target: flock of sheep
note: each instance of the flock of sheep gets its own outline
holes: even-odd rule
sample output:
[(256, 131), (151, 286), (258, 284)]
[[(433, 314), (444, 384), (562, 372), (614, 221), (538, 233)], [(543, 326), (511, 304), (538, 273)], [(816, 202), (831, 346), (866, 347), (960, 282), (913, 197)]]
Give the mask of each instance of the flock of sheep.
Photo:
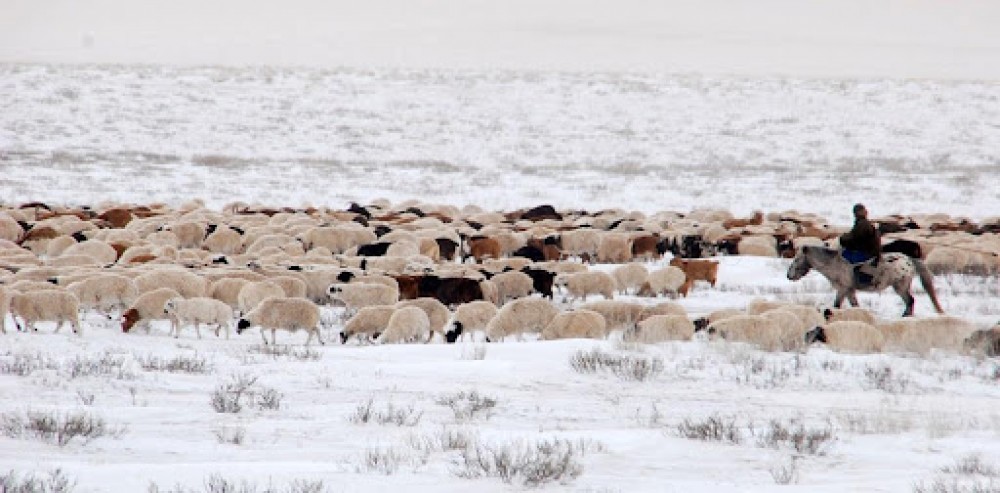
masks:
[[(35, 331), (39, 322), (55, 322), (57, 332), (65, 323), (82, 335), (79, 315), (82, 309), (121, 318), (125, 333), (138, 326), (149, 332), (151, 321), (169, 320), (173, 337), (191, 326), (200, 339), (203, 325), (222, 338), (257, 326), (265, 343), (277, 343), (276, 331), (305, 331), (322, 344), (320, 305), (343, 305), (346, 320), (340, 332), (341, 343), (355, 339), (376, 343), (455, 342), (480, 333), (491, 343), (533, 332), (541, 339), (606, 338), (617, 332), (623, 340), (647, 343), (690, 339), (697, 334), (753, 344), (767, 350), (796, 350), (816, 341), (850, 353), (895, 350), (923, 352), (932, 347), (997, 354), (1000, 349), (1000, 327), (977, 331), (975, 325), (954, 317), (883, 322), (862, 308), (821, 312), (816, 307), (756, 300), (745, 308), (721, 310), (693, 319), (675, 297), (686, 296), (697, 280), (715, 285), (719, 262), (700, 257), (721, 254), (784, 256), (805, 244), (834, 244), (843, 230), (815, 216), (789, 211), (738, 219), (720, 209), (648, 214), (618, 210), (558, 211), (548, 205), (505, 213), (409, 202), (396, 205), (380, 200), (339, 210), (322, 208), (276, 209), (233, 203), (216, 212), (195, 201), (182, 206), (103, 204), (93, 207), (55, 207), (41, 203), (0, 207), (0, 328), (5, 333), (8, 312), (20, 330)], [(882, 228), (934, 268), (964, 269), (975, 266), (997, 272), (1000, 220), (979, 223), (942, 216), (876, 218)], [(649, 270), (644, 262), (671, 256), (670, 265)], [(614, 299), (620, 293), (654, 299), (649, 303)], [(596, 263), (621, 264), (609, 270), (591, 268)]]

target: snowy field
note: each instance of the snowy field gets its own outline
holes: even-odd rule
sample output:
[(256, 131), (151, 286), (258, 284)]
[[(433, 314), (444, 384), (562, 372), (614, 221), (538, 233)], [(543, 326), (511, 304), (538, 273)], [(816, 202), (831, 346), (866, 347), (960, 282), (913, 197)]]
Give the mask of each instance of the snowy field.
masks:
[[(106, 428), (91, 442), (78, 437), (61, 446), (35, 438), (0, 438), (0, 462), (5, 470), (42, 472), (58, 468), (85, 492), (180, 491), (224, 491), (205, 488), (212, 477), (285, 492), (320, 483), (329, 491), (519, 491), (543, 474), (518, 467), (507, 484), (494, 469), (487, 476), (463, 450), (510, 453), (509, 466), (533, 444), (545, 442), (565, 445), (537, 461), (565, 474), (540, 486), (549, 492), (674, 491), (911, 491), (915, 485), (952, 484), (997, 487), (997, 478), (942, 470), (1000, 468), (1000, 362), (935, 350), (928, 354), (846, 355), (815, 347), (803, 353), (767, 353), (736, 344), (704, 340), (648, 345), (585, 340), (442, 344), (385, 346), (339, 345), (301, 347), (304, 335), (280, 334), (276, 353), (263, 351), (257, 329), (225, 341), (209, 333), (200, 341), (189, 328), (178, 340), (167, 337), (165, 325), (154, 325), (153, 333), (122, 334), (117, 324), (93, 314), (86, 319), (84, 337), (54, 333), (43, 324), (42, 334), (7, 333), (0, 351), (1, 427), (30, 415), (99, 420)], [(754, 296), (826, 304), (833, 294), (815, 272), (796, 284), (784, 279), (785, 261), (774, 259), (724, 257), (716, 289), (702, 283), (682, 303), (693, 317), (719, 307), (743, 307)], [(1000, 317), (996, 279), (952, 275), (936, 277), (945, 310), (986, 326)], [(595, 350), (631, 362), (630, 371), (579, 372), (570, 360)], [(223, 386), (257, 378), (240, 412), (218, 412), (229, 402), (213, 402)], [(862, 304), (886, 319), (897, 317), (902, 305), (896, 295), (860, 295)], [(324, 339), (337, 342), (340, 309), (324, 309)], [(700, 439), (713, 433), (697, 427), (714, 417), (722, 441)], [(769, 432), (782, 429), (801, 432), (803, 440), (775, 439)], [(919, 292), (917, 316), (932, 314), (926, 294)]]
[[(980, 220), (1000, 214), (1000, 4), (990, 1), (801, 0), (617, 2), (541, 0), (447, 2), (442, 0), (292, 1), (0, 0), (0, 203), (184, 202), (199, 197), (215, 210), (235, 200), (270, 206), (345, 206), (382, 197), (506, 210), (543, 204), (564, 208), (658, 211), (724, 207), (735, 214), (796, 209), (848, 226), (850, 205), (863, 201), (874, 216), (939, 212)], [(324, 346), (301, 347), (304, 334), (279, 334), (279, 348), (263, 349), (257, 329), (226, 340), (187, 331), (176, 341), (158, 324), (151, 333), (122, 334), (118, 324), (88, 313), (83, 335), (9, 332), (0, 338), (0, 474), (47, 476), (56, 469), (82, 492), (423, 491), (707, 492), (744, 491), (1000, 491), (1000, 362), (936, 349), (927, 354), (845, 355), (815, 346), (804, 352), (768, 353), (736, 344), (702, 340), (642, 346), (612, 340), (370, 346), (337, 344), (341, 310), (324, 308)], [(721, 307), (743, 308), (755, 297), (827, 305), (834, 293), (815, 272), (795, 284), (785, 279), (788, 260), (724, 257), (715, 289), (701, 283), (681, 303), (693, 317)], [(998, 278), (949, 274), (934, 278), (945, 311), (985, 328), (1000, 320)], [(19, 434), (31, 417), (94, 425), (92, 439)], [(899, 297), (887, 292), (858, 295), (863, 305), (890, 320), (903, 311)], [(242, 384), (247, 391), (238, 411), (219, 389)], [(584, 371), (601, 357), (623, 362), (620, 370)], [(933, 316), (925, 293), (917, 289), (917, 317)]]

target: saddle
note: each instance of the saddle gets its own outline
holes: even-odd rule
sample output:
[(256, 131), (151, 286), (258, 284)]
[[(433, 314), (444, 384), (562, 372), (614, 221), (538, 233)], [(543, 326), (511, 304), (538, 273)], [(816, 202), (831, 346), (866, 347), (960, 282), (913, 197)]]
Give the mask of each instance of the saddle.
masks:
[(855, 284), (859, 287), (868, 287), (874, 284), (875, 271), (877, 271), (878, 257), (874, 257), (865, 261), (852, 264), (854, 273)]

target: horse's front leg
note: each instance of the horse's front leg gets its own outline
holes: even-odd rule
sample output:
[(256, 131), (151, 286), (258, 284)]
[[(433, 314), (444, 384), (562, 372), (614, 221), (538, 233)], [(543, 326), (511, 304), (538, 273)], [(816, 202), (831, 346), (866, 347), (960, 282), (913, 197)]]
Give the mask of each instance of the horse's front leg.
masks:
[(852, 289), (847, 292), (847, 297), (849, 301), (853, 307), (858, 307), (859, 303), (856, 296), (856, 290)]
[(836, 296), (834, 304), (834, 308), (838, 308), (837, 309), (841, 308), (842, 303), (847, 293), (845, 290), (838, 290)]

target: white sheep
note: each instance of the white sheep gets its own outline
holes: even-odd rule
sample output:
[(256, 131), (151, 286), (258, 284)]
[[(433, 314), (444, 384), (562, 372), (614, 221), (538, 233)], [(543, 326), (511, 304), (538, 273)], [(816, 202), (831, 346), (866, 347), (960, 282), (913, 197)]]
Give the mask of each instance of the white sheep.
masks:
[(607, 299), (613, 299), (616, 288), (614, 279), (608, 273), (597, 271), (590, 271), (572, 274), (557, 276), (556, 283), (564, 287), (571, 299), (581, 298), (585, 301), (588, 294), (601, 294)]
[(652, 316), (659, 315), (677, 315), (687, 317), (687, 311), (683, 306), (678, 303), (669, 301), (665, 301), (654, 305), (643, 307), (638, 319), (639, 322)]
[(294, 297), (303, 298), (307, 298), (307, 287), (305, 282), (300, 278), (289, 275), (284, 275), (282, 276), (276, 276), (268, 278), (269, 281), (281, 287), (284, 292), (284, 296), (294, 298)]
[(200, 324), (216, 325), (215, 333), (218, 337), (220, 330), (225, 329), (227, 340), (230, 334), (230, 323), (233, 318), (233, 311), (227, 304), (215, 299), (204, 297), (183, 298), (177, 297), (166, 301), (164, 305), (164, 314), (170, 318), (173, 326), (173, 334), (175, 338), (179, 338), (180, 329), (185, 325), (193, 324), (198, 338), (201, 339)]
[(894, 323), (877, 325), (878, 329), (885, 335), (887, 347), (900, 350), (925, 354), (932, 348), (954, 351), (962, 350), (964, 340), (976, 330), (976, 326), (970, 322), (956, 317), (944, 316), (913, 319), (905, 319)]
[[(48, 322), (57, 322), (55, 332), (59, 331), (65, 322), (69, 322), (74, 332), (81, 336), (83, 335), (82, 328), (79, 323), (79, 302), (73, 294), (64, 290), (40, 290), (28, 292), (14, 292), (10, 297), (9, 309), (12, 316), (19, 329), (37, 331), (35, 323), (43, 321)], [(19, 317), (24, 323), (23, 328), (18, 321)]]
[(878, 324), (879, 320), (870, 310), (862, 307), (849, 307), (845, 308), (828, 308), (822, 312), (826, 322), (847, 321), (858, 321), (867, 323), (874, 326)]
[(14, 292), (0, 285), (0, 333), (6, 334), (6, 320), (7, 314), (10, 310), (10, 303)]
[(630, 289), (637, 291), (649, 280), (650, 274), (646, 267), (639, 263), (633, 262), (617, 267), (612, 271), (612, 275), (616, 282), (620, 294), (627, 294)]
[(30, 280), (26, 279), (17, 281), (7, 286), (11, 291), (22, 292), (42, 291), (49, 290), (65, 290), (65, 288), (47, 281)]
[(499, 290), (496, 285), (496, 284), (489, 280), (484, 279), (479, 282), (483, 295), (483, 299), (492, 303), (496, 306), (501, 306)]
[(239, 308), (239, 295), (244, 286), (252, 282), (246, 279), (235, 277), (223, 277), (212, 282), (207, 293), (208, 297), (219, 300), (225, 303), (235, 310)]
[(346, 344), (350, 337), (355, 335), (359, 336), (363, 334), (367, 335), (371, 338), (376, 337), (383, 332), (388, 325), (389, 320), (395, 310), (395, 306), (373, 306), (360, 308), (357, 313), (347, 321), (340, 335), (342, 343)]
[(441, 333), (442, 335), (447, 331), (446, 326), (451, 315), (451, 313), (447, 307), (437, 299), (428, 297), (421, 297), (410, 300), (404, 300), (395, 304), (396, 308), (411, 307), (416, 307), (422, 309), (427, 315), (430, 322), (430, 331), (427, 343), (433, 338), (434, 333)]
[[(147, 292), (139, 296), (132, 305), (122, 314), (122, 330), (127, 333), (137, 324), (144, 328), (148, 334), (150, 330), (149, 322), (153, 320), (170, 319), (166, 315), (164, 309), (165, 303), (169, 300), (181, 296), (176, 291), (170, 288), (160, 288), (155, 290)], [(171, 327), (171, 334), (176, 330), (172, 325)]]
[(261, 302), (265, 299), (272, 297), (286, 297), (284, 290), (277, 284), (266, 279), (265, 281), (249, 282), (242, 287), (238, 295), (237, 300), (238, 310), (243, 314), (249, 313)]
[(109, 312), (114, 309), (123, 309), (134, 302), (139, 295), (137, 288), (132, 279), (124, 276), (113, 274), (98, 274), (73, 283), (67, 286), (67, 290), (73, 293), (79, 301), (80, 307), (86, 309), (94, 309), (104, 312)]
[(271, 297), (263, 300), (256, 307), (237, 322), (237, 334), (253, 326), (259, 326), (264, 344), (268, 344), (265, 331), (270, 330), (272, 334), (271, 343), (276, 345), (276, 333), (278, 329), (294, 332), (298, 330), (304, 330), (309, 334), (304, 345), (308, 345), (315, 335), (320, 344), (325, 344), (319, 331), (320, 313), (319, 307), (310, 300), (302, 298), (280, 297)]
[(791, 304), (787, 302), (777, 301), (771, 301), (759, 298), (754, 298), (748, 303), (746, 310), (746, 314), (753, 315), (759, 315), (772, 309), (784, 307)]
[(333, 283), (328, 287), (327, 291), (331, 299), (343, 302), (349, 312), (355, 312), (360, 308), (368, 306), (393, 305), (398, 301), (399, 292), (385, 285), (370, 283), (351, 283), (347, 284)]
[(654, 296), (659, 297), (662, 293), (672, 297), (676, 297), (686, 282), (686, 275), (681, 268), (674, 266), (667, 266), (663, 268), (655, 270), (649, 273), (647, 280), (640, 288), (637, 294), (644, 296)]
[(118, 259), (118, 253), (111, 245), (99, 240), (87, 240), (70, 246), (64, 250), (61, 256), (84, 255), (95, 259), (98, 264), (105, 265), (113, 264)]
[(710, 323), (707, 328), (708, 334), (718, 336), (731, 342), (741, 342), (756, 345), (766, 350), (772, 350), (782, 347), (781, 334), (772, 320), (759, 315), (738, 315)]
[(362, 283), (381, 284), (398, 291), (399, 289), (399, 285), (397, 280), (391, 276), (369, 272), (367, 272), (362, 275), (355, 277), (350, 280), (351, 283)]
[(765, 311), (761, 316), (772, 321), (777, 332), (777, 339), (780, 343), (780, 347), (766, 348), (770, 350), (779, 350), (789, 351), (801, 349), (804, 343), (803, 334), (816, 325), (807, 328), (797, 313), (785, 307)]
[(385, 331), (377, 338), (378, 342), (383, 344), (394, 343), (414, 342), (418, 340), (425, 334), (430, 333), (430, 321), (426, 313), (420, 308), (413, 306), (409, 306), (396, 309), (391, 316)]
[(134, 281), (140, 294), (163, 287), (168, 287), (177, 291), (184, 298), (205, 297), (208, 292), (208, 281), (200, 276), (191, 272), (170, 267), (159, 268), (135, 278)]
[(805, 341), (807, 345), (816, 342), (821, 342), (836, 350), (857, 353), (873, 353), (882, 351), (885, 341), (882, 333), (873, 326), (864, 322), (851, 321), (832, 322), (815, 328), (805, 333)]
[(531, 277), (524, 273), (519, 271), (508, 271), (499, 273), (490, 278), (497, 288), (499, 300), (501, 305), (509, 300), (525, 297), (529, 295), (533, 289), (533, 281)]
[(609, 333), (613, 330), (630, 330), (641, 318), (644, 308), (641, 304), (616, 300), (599, 300), (581, 305), (580, 308), (593, 311), (599, 313), (605, 318), (606, 328)]
[(601, 240), (601, 236), (600, 232), (594, 229), (584, 228), (564, 232), (560, 235), (562, 246), (562, 250), (568, 255), (574, 255), (581, 258), (585, 256), (592, 258), (596, 256)]
[(521, 298), (504, 305), (493, 319), (488, 323), (486, 328), (487, 342), (495, 341), (500, 342), (507, 336), (516, 335), (519, 341), (523, 339), (524, 332), (541, 332), (560, 311), (553, 304), (544, 298)]
[(584, 338), (599, 339), (604, 338), (607, 331), (605, 318), (601, 314), (591, 310), (581, 309), (558, 313), (542, 331), (540, 336), (540, 340), (549, 340), (571, 338)]
[(745, 255), (769, 257), (778, 257), (775, 238), (771, 236), (744, 236), (739, 242), (737, 248), (739, 255)]
[(623, 338), (626, 342), (655, 343), (667, 341), (687, 341), (693, 337), (695, 330), (694, 324), (685, 316), (672, 314), (670, 315), (654, 315), (638, 323), (635, 329), (627, 332)]
[(219, 225), (214, 231), (206, 236), (201, 244), (202, 248), (213, 253), (228, 255), (233, 255), (242, 253), (244, 249), (244, 237), (238, 232), (225, 225)]
[(629, 262), (632, 258), (632, 244), (633, 240), (630, 235), (623, 233), (605, 233), (600, 236), (600, 241), (597, 251), (597, 261), (604, 263), (622, 263)]
[(475, 331), (481, 331), (485, 332), (487, 325), (492, 318), (496, 316), (498, 309), (495, 304), (488, 301), (475, 301), (458, 306), (452, 318), (444, 335), (446, 342), (453, 343), (457, 340), (463, 340), (467, 334), (471, 336)]

